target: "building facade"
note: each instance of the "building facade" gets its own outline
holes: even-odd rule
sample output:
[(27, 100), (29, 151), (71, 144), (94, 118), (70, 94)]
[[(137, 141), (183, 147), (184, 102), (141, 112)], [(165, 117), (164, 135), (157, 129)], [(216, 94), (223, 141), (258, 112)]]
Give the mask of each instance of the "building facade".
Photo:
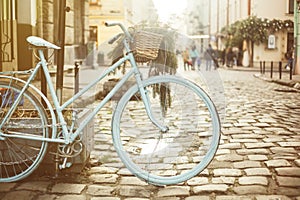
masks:
[(152, 0), (94, 0), (90, 0), (90, 8), (89, 19), (91, 40), (95, 41), (99, 45), (103, 43), (112, 37), (120, 32), (119, 27), (112, 27), (108, 28), (104, 26), (104, 21), (118, 21), (123, 23), (127, 27), (137, 24), (141, 22), (149, 21), (157, 19), (157, 15)]
[[(221, 29), (239, 20), (245, 19), (250, 16), (255, 16), (259, 18), (286, 20), (290, 20), (294, 21), (294, 0), (237, 0), (188, 0), (188, 13), (192, 13), (193, 19), (188, 21), (188, 23), (190, 34), (208, 34), (212, 40), (211, 42), (216, 44), (215, 48), (222, 50), (226, 46), (217, 37), (220, 33)], [(280, 31), (275, 34), (275, 48), (268, 48), (267, 44), (255, 45), (254, 48), (254, 62), (265, 61), (286, 61), (284, 54), (292, 48), (294, 44), (293, 29), (282, 31)], [(202, 24), (201, 28), (196, 33), (192, 31), (195, 24), (195, 16), (199, 16), (200, 21)], [(272, 9), (269, 9), (271, 5)]]
[[(25, 70), (31, 68), (35, 62), (31, 51), (29, 51), (26, 37), (33, 35), (41, 37), (49, 41), (59, 45), (60, 43), (58, 36), (60, 0), (2, 0), (0, 3), (0, 41), (1, 45), (0, 51), (0, 71), (17, 70)], [(74, 59), (78, 56), (78, 52), (85, 52), (77, 49), (84, 47), (87, 42), (89, 37), (88, 14), (88, 0), (66, 0), (66, 6), (65, 43), (65, 64), (74, 64)]]

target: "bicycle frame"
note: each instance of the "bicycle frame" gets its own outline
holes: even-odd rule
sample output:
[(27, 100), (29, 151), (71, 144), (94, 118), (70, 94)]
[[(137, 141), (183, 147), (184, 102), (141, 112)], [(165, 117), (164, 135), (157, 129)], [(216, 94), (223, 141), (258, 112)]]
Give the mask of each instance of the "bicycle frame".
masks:
[[(167, 127), (163, 126), (156, 121), (152, 114), (150, 106), (150, 102), (148, 100), (147, 93), (143, 86), (141, 74), (136, 63), (133, 55), (126, 40), (124, 40), (125, 49), (127, 53), (118, 61), (111, 66), (98, 78), (86, 86), (82, 89), (76, 94), (61, 105), (60, 104), (53, 85), (47, 65), (47, 62), (44, 56), (43, 50), (39, 48), (38, 53), (41, 60), (36, 66), (34, 70), (26, 82), (25, 85), (21, 91), (19, 96), (12, 106), (3, 120), (0, 129), (6, 121), (17, 106), (17, 105), (20, 100), (22, 95), (29, 86), (31, 82), (34, 78), (41, 67), (48, 85), (50, 94), (53, 102), (54, 108), (56, 111), (58, 119), (58, 123), (60, 123), (62, 128), (63, 139), (57, 138), (57, 132), (50, 138), (37, 138), (39, 137), (17, 135), (0, 133), (0, 139), (1, 136), (43, 141), (68, 144), (73, 142), (76, 138), (76, 137), (80, 135), (84, 128), (93, 118), (100, 110), (105, 105), (130, 77), (134, 76), (138, 87), (148, 115), (151, 121), (163, 132), (167, 131)], [(63, 110), (88, 91), (94, 86), (98, 83), (111, 72), (121, 65), (127, 61), (129, 61), (132, 67), (130, 71), (126, 73), (116, 85), (85, 119), (78, 127), (75, 132), (69, 132), (66, 121), (63, 115)], [(52, 122), (52, 127), (57, 125)], [(49, 112), (53, 112), (52, 107), (48, 108), (52, 110)]]

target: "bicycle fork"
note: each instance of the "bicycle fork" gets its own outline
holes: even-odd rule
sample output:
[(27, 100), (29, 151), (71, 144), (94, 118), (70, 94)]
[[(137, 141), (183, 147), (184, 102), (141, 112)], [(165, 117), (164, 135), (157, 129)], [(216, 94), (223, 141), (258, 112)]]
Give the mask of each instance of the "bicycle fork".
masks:
[(137, 74), (135, 75), (139, 91), (141, 95), (146, 111), (147, 114), (152, 123), (161, 130), (162, 133), (164, 133), (168, 132), (169, 128), (168, 127), (163, 125), (159, 122), (157, 121), (152, 112), (152, 111), (149, 98), (148, 92), (145, 88), (142, 82), (140, 74)]

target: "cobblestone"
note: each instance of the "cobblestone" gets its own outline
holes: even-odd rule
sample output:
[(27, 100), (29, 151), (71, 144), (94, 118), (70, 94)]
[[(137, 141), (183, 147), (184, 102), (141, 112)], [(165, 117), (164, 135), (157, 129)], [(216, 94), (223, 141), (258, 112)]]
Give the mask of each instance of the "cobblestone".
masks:
[(248, 155), (248, 159), (250, 160), (257, 161), (263, 161), (268, 160), (268, 157), (265, 155)]
[(24, 183), (17, 187), (17, 190), (28, 190), (35, 191), (46, 192), (48, 187), (49, 187), (51, 183), (50, 182), (38, 181), (34, 181), (32, 182), (28, 182)]
[(244, 195), (249, 194), (249, 195), (254, 194), (266, 194), (268, 193), (266, 187), (262, 186), (254, 185), (250, 185), (252, 186), (238, 186), (233, 188), (233, 190), (236, 194), (240, 195)]
[(235, 195), (237, 196), (229, 195), (225, 195), (227, 196), (218, 196), (217, 195), (216, 200), (254, 200), (254, 197), (248, 196), (239, 196)]
[(138, 185), (143, 186), (148, 185), (147, 183), (141, 180), (136, 177), (122, 177), (120, 181), (120, 184), (123, 185)]
[(157, 196), (159, 197), (163, 197), (178, 196), (176, 197), (181, 196), (188, 196), (190, 193), (190, 187), (182, 186), (170, 186), (172, 187), (167, 187), (159, 190)]
[(261, 143), (247, 143), (243, 144), (247, 147), (246, 148), (250, 149), (255, 148), (264, 148), (273, 147), (276, 145), (272, 143), (267, 143), (263, 142)]
[(51, 190), (54, 193), (61, 193), (68, 194), (66, 193), (75, 194), (81, 194), (81, 192), (85, 189), (86, 185), (84, 184), (74, 184), (62, 183), (58, 183), (54, 185)]
[(206, 196), (192, 196), (185, 198), (185, 200), (210, 200), (210, 197)]
[(229, 186), (225, 184), (207, 184), (205, 185), (192, 187), (194, 188), (192, 189), (195, 194), (208, 193), (216, 192), (220, 192), (224, 193), (228, 190)]
[(292, 165), (286, 160), (282, 159), (276, 159), (278, 160), (273, 160), (265, 161), (265, 163), (267, 166), (268, 167), (288, 167)]
[(251, 176), (263, 175), (264, 176), (270, 176), (272, 175), (269, 169), (267, 168), (248, 168), (250, 169), (245, 169), (245, 171), (246, 175)]
[(9, 191), (16, 186), (16, 183), (0, 183), (0, 192), (8, 192)]
[(94, 185), (90, 185), (87, 190), (86, 193), (93, 196), (108, 196), (112, 195), (112, 193), (115, 189), (115, 188), (110, 186)]
[(216, 177), (212, 178), (212, 183), (216, 184), (220, 184), (225, 183), (223, 184), (233, 185), (235, 182), (236, 178), (234, 177), (228, 177), (222, 176), (224, 177)]
[(208, 178), (206, 177), (194, 177), (187, 181), (187, 184), (191, 186), (201, 185), (208, 184), (209, 182)]
[(269, 150), (265, 149), (240, 149), (236, 150), (238, 154), (243, 155), (255, 154), (262, 155), (267, 155), (269, 154)]
[(94, 174), (90, 176), (90, 179), (95, 183), (116, 183), (117, 181), (118, 176), (115, 174)]
[(266, 177), (256, 176), (252, 176), (248, 177), (243, 177), (239, 178), (238, 182), (239, 182), (240, 185), (268, 185), (268, 181)]
[(235, 162), (234, 164), (234, 168), (242, 169), (247, 168), (253, 167), (254, 168), (261, 167), (261, 163), (257, 161), (249, 161), (245, 160), (247, 161)]
[(121, 198), (117, 197), (92, 197), (91, 200), (121, 200)]
[(286, 196), (278, 195), (268, 195), (270, 196), (264, 195), (258, 195), (260, 196), (255, 196), (256, 200), (292, 200)]
[(13, 191), (11, 192), (6, 194), (0, 199), (3, 200), (16, 200), (16, 199), (20, 200), (24, 200), (33, 199), (36, 194), (35, 192), (29, 191)]
[(224, 155), (216, 156), (215, 159), (219, 161), (232, 161), (230, 162), (238, 161), (242, 161), (244, 159), (243, 156), (242, 156), (235, 154), (228, 154)]
[(287, 186), (296, 187), (300, 187), (300, 178), (291, 177), (287, 177), (279, 176), (276, 178), (279, 185), (280, 186)]
[(238, 169), (217, 169), (213, 170), (214, 177), (215, 176), (240, 176), (242, 175), (242, 171)]
[(130, 197), (144, 197), (149, 198), (151, 195), (151, 189), (150, 191), (147, 187), (135, 186), (121, 186), (120, 189), (120, 194), (121, 196)]
[(59, 199), (60, 200), (71, 200), (69, 199), (76, 200), (86, 200), (86, 196), (84, 195), (75, 195), (69, 194), (71, 195), (63, 195), (58, 197)]
[(276, 171), (278, 175), (285, 176), (291, 176), (296, 177), (294, 176), (298, 177), (296, 176), (300, 177), (300, 168), (296, 167), (287, 167), (283, 168), (276, 168), (275, 171)]
[(272, 147), (274, 148), (270, 148), (271, 152), (275, 154), (295, 154), (298, 152), (293, 148), (277, 147)]

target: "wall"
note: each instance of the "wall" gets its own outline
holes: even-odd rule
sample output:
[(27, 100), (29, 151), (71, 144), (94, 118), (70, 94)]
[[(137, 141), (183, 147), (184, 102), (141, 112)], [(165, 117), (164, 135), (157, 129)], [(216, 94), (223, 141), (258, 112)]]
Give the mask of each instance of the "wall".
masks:
[[(25, 70), (30, 68), (36, 64), (36, 60), (33, 59), (32, 52), (28, 50), (28, 45), (26, 41), (26, 38), (31, 35), (36, 35), (54, 43), (59, 44), (58, 34), (59, 4), (61, 0), (16, 0), (16, 13), (14, 13), (17, 18), (13, 23), (14, 25), (14, 39), (13, 44), (15, 53), (13, 61), (5, 63), (3, 66), (3, 70)], [(89, 33), (88, 17), (89, 1), (87, 0), (66, 0), (66, 5), (70, 7), (70, 12), (66, 12), (65, 42), (65, 64), (74, 65), (74, 61), (78, 56), (77, 49), (86, 49), (86, 45), (88, 41)], [(81, 51), (86, 53), (86, 50), (78, 50)], [(11, 0), (3, 0), (7, 2)]]
[(0, 2), (0, 35), (1, 39), (0, 40), (1, 44), (0, 45), (1, 51), (0, 57), (1, 55), (0, 62), (0, 70), (5, 71), (13, 70), (17, 70), (17, 63), (18, 55), (16, 50), (17, 48), (17, 44), (16, 40), (17, 36), (16, 31), (17, 27), (15, 10), (15, 1), (13, 0), (3, 0), (1, 1)]
[(98, 27), (97, 32), (98, 36), (96, 37), (98, 38), (97, 45), (100, 45), (107, 41), (108, 39), (121, 32), (120, 28), (118, 27), (105, 27), (104, 22), (107, 21), (119, 21), (124, 23), (124, 5), (123, 0), (102, 0), (100, 5), (90, 5), (89, 25)]
[(17, 29), (17, 40), (18, 46), (17, 51), (19, 56), (18, 63), (18, 70), (26, 70), (31, 68), (33, 64), (33, 60), (32, 53), (33, 52), (28, 49), (28, 44), (26, 41), (27, 36), (35, 35), (35, 28), (37, 21), (37, 9), (35, 9), (36, 1), (37, 0), (18, 0), (17, 3), (17, 17), (18, 15), (17, 22), (18, 22)]

